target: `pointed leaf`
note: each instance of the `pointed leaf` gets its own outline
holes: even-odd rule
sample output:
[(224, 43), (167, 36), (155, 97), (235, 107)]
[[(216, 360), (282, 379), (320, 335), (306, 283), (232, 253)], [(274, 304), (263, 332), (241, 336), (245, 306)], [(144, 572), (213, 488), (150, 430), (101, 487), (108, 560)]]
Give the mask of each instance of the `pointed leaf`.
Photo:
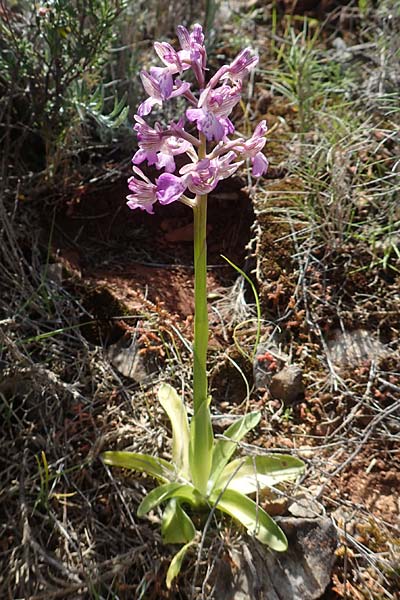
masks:
[(168, 416), (172, 427), (172, 451), (173, 461), (179, 471), (184, 477), (189, 478), (189, 425), (185, 406), (182, 399), (171, 385), (163, 383), (160, 387), (158, 393), (158, 397), (161, 405)]
[(193, 505), (197, 505), (199, 502), (199, 497), (195, 489), (190, 485), (175, 482), (161, 485), (152, 490), (142, 501), (139, 506), (137, 512), (139, 517), (143, 516), (161, 503), (171, 498), (180, 498)]
[(214, 490), (226, 488), (233, 489), (244, 494), (249, 494), (265, 488), (269, 488), (281, 482), (286, 481), (294, 480), (304, 472), (304, 464), (301, 460), (289, 455), (266, 455), (259, 456), (240, 458), (230, 462), (224, 469), (214, 486)]
[(218, 439), (215, 444), (214, 448), (211, 475), (210, 479), (213, 484), (216, 481), (236, 449), (237, 443), (252, 429), (257, 426), (260, 420), (261, 414), (258, 410), (257, 412), (252, 412), (244, 416), (230, 426), (224, 433), (224, 437), (230, 439)]
[(190, 426), (190, 438), (189, 455), (191, 479), (196, 488), (203, 494), (207, 493), (211, 469), (214, 441), (208, 397), (198, 408), (192, 418)]
[(168, 503), (163, 513), (161, 532), (164, 543), (169, 543), (173, 544), (182, 543), (186, 543), (194, 539), (196, 531), (193, 522), (183, 509), (177, 499), (173, 498)]
[(160, 458), (145, 454), (135, 453), (131, 452), (107, 451), (102, 454), (102, 460), (108, 465), (144, 472), (163, 482), (167, 482), (176, 479), (176, 471), (173, 465)]
[(258, 505), (254, 501), (240, 493), (232, 490), (226, 490), (218, 501), (216, 505), (219, 510), (228, 514), (243, 525), (247, 529), (248, 533), (254, 536), (262, 543), (267, 545), (272, 549), (278, 551), (286, 551), (288, 546), (286, 537), (284, 533), (269, 515)]
[(118, 96), (115, 96), (114, 101), (114, 106), (112, 112), (108, 115), (111, 120), (113, 120), (121, 114), (122, 110), (124, 110), (127, 98), (127, 94), (126, 91), (118, 102)]
[(112, 121), (111, 127), (114, 128), (118, 128), (126, 119), (128, 115), (129, 111), (129, 107), (127, 105), (121, 112), (117, 118)]
[(182, 564), (185, 556), (188, 550), (194, 543), (194, 541), (190, 541), (177, 552), (174, 556), (171, 562), (167, 572), (166, 581), (166, 586), (170, 590), (172, 582), (179, 574), (181, 570)]

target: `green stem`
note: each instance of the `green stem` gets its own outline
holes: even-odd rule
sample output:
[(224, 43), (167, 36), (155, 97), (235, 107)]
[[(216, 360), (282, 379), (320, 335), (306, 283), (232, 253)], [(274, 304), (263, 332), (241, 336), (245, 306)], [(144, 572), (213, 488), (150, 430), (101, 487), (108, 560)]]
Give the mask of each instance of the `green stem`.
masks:
[(207, 209), (207, 196), (197, 196), (197, 205), (194, 209), (194, 266), (195, 308), (194, 331), (194, 370), (193, 374), (194, 384), (194, 408), (196, 412), (202, 403), (207, 397), (207, 385), (206, 362), (208, 342), (208, 318), (207, 295), (207, 269), (206, 262), (207, 258), (206, 235)]
[[(194, 413), (191, 424), (190, 463), (192, 478), (194, 485), (202, 494), (206, 494), (207, 486), (211, 468), (213, 444), (213, 435), (209, 408), (207, 370), (206, 366), (208, 342), (207, 274), (207, 253), (206, 236), (207, 214), (207, 195), (196, 197), (196, 205), (193, 209), (194, 213), (194, 267), (195, 309), (193, 354), (194, 352), (193, 381), (193, 401)], [(203, 158), (205, 151), (205, 140), (201, 138), (201, 145), (199, 149), (199, 159)]]

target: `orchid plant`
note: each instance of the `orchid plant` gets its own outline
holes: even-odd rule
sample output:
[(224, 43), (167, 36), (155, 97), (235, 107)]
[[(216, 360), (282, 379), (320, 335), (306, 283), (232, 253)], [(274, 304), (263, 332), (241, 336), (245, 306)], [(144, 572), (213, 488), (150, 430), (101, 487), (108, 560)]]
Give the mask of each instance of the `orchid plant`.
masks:
[[(222, 179), (229, 177), (248, 159), (252, 164), (252, 175), (257, 178), (267, 172), (268, 162), (262, 151), (265, 144), (266, 122), (260, 121), (249, 140), (237, 134), (229, 116), (240, 100), (244, 77), (257, 65), (258, 57), (250, 48), (243, 49), (229, 65), (224, 65), (206, 82), (206, 52), (202, 27), (196, 23), (190, 32), (183, 26), (178, 27), (180, 50), (176, 51), (170, 44), (157, 42), (153, 46), (163, 65), (140, 73), (148, 98), (141, 103), (134, 118), (139, 148), (132, 160), (134, 174), (128, 181), (130, 193), (127, 197), (129, 207), (153, 213), (156, 202), (164, 205), (180, 201), (192, 208), (194, 217), (195, 308), (193, 354), (193, 415), (189, 423), (186, 408), (182, 399), (170, 385), (162, 383), (158, 392), (159, 400), (172, 424), (172, 462), (146, 454), (110, 451), (103, 454), (105, 464), (145, 472), (159, 481), (159, 485), (144, 498), (138, 509), (138, 515), (143, 516), (160, 505), (166, 505), (163, 513), (161, 529), (164, 542), (185, 544), (172, 560), (167, 576), (167, 587), (179, 572), (185, 552), (195, 539), (196, 531), (188, 512), (217, 509), (233, 517), (260, 541), (277, 551), (286, 551), (287, 543), (284, 533), (274, 521), (250, 495), (255, 494), (257, 498), (263, 489), (272, 489), (279, 483), (297, 478), (304, 468), (302, 461), (289, 455), (272, 454), (231, 459), (240, 441), (260, 420), (260, 412), (252, 412), (240, 418), (217, 440), (213, 435), (207, 377), (208, 320), (206, 276), (206, 228), (208, 195)], [(151, 127), (145, 119), (153, 109), (176, 97), (185, 98), (189, 105), (183, 117), (165, 127), (157, 122)], [(139, 167), (144, 162), (162, 172), (153, 183)], [(192, 82), (183, 81), (182, 77), (187, 70), (192, 70)], [(185, 164), (178, 170), (175, 159), (179, 155)]]

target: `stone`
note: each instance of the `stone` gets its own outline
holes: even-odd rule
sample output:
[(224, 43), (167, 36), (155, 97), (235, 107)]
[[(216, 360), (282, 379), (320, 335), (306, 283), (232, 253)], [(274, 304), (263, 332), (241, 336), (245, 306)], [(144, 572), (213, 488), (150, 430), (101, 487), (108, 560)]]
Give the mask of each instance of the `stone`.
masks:
[(257, 389), (264, 389), (269, 387), (273, 375), (285, 365), (290, 357), (279, 350), (276, 345), (270, 343), (268, 344), (260, 343), (257, 348), (253, 366), (253, 372), (254, 382)]
[(288, 507), (288, 511), (292, 516), (296, 517), (309, 518), (313, 518), (322, 514), (322, 506), (318, 502), (311, 498), (303, 494), (295, 497), (290, 503)]
[(328, 351), (331, 362), (339, 368), (345, 368), (351, 366), (363, 364), (366, 361), (378, 360), (388, 355), (388, 349), (379, 340), (366, 330), (359, 329), (351, 332), (338, 330), (334, 331), (334, 337), (328, 341)]
[(293, 402), (303, 395), (304, 391), (304, 386), (302, 380), (302, 369), (297, 365), (287, 365), (272, 377), (270, 386), (269, 387), (269, 391), (272, 397), (281, 400), (285, 403), (289, 403)]
[(147, 357), (140, 353), (140, 349), (135, 339), (129, 336), (123, 336), (118, 342), (108, 347), (105, 351), (105, 355), (116, 370), (122, 375), (133, 380), (138, 383), (144, 383), (150, 379), (152, 375), (157, 369), (154, 359)]
[(287, 552), (281, 553), (272, 551), (253, 538), (241, 543), (239, 548), (231, 551), (231, 562), (224, 561), (216, 575), (215, 593), (213, 597), (219, 600), (317, 600), (321, 598), (331, 579), (331, 574), (335, 561), (335, 553), (338, 543), (336, 530), (331, 520), (325, 517), (307, 518), (281, 517), (277, 521), (286, 534), (289, 544)]

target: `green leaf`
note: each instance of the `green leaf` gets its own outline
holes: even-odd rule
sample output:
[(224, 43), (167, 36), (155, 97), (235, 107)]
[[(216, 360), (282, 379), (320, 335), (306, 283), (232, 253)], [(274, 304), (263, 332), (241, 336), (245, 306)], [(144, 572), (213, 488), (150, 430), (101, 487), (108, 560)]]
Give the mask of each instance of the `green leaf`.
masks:
[(211, 468), (214, 442), (209, 405), (209, 399), (207, 398), (199, 407), (192, 418), (190, 426), (190, 441), (189, 454), (191, 478), (196, 488), (203, 494), (207, 493), (208, 484)]
[(137, 512), (139, 517), (143, 516), (161, 503), (172, 498), (179, 498), (195, 506), (200, 503), (200, 498), (193, 486), (175, 482), (161, 485), (152, 490), (142, 501), (139, 506)]
[(268, 545), (271, 549), (282, 552), (287, 550), (288, 545), (286, 537), (283, 532), (269, 515), (258, 505), (254, 501), (240, 493), (233, 490), (226, 490), (216, 504), (217, 509), (228, 514), (243, 525), (247, 529), (248, 533), (254, 536), (262, 543)]
[(218, 479), (215, 483), (214, 488), (221, 490), (225, 488), (233, 489), (244, 494), (249, 494), (268, 487), (269, 488), (281, 482), (293, 480), (303, 473), (304, 469), (304, 464), (301, 460), (289, 455), (265, 455), (251, 457), (239, 458), (231, 462), (226, 466)]
[(173, 465), (160, 458), (145, 454), (122, 451), (107, 451), (102, 454), (102, 461), (108, 465), (144, 472), (163, 482), (169, 482), (172, 480), (176, 479), (176, 470)]
[(194, 539), (196, 531), (193, 522), (183, 509), (177, 499), (173, 498), (168, 503), (163, 513), (161, 529), (163, 541), (165, 543), (177, 544), (178, 543), (186, 543)]
[(182, 399), (178, 394), (173, 387), (168, 384), (164, 383), (160, 387), (158, 393), (158, 398), (162, 407), (168, 416), (172, 427), (172, 451), (173, 461), (179, 471), (184, 477), (189, 478), (189, 425), (185, 406)]
[(170, 590), (172, 582), (179, 574), (182, 566), (183, 560), (189, 548), (196, 542), (190, 541), (177, 552), (172, 559), (166, 575), (166, 586)]
[(125, 92), (119, 102), (117, 96), (115, 96), (114, 101), (114, 107), (112, 111), (108, 116), (111, 120), (112, 120), (116, 119), (121, 112), (123, 110), (126, 108), (125, 105), (127, 98), (127, 93)]
[(244, 416), (234, 423), (224, 432), (224, 438), (230, 438), (228, 439), (218, 439), (215, 443), (212, 464), (210, 481), (211, 489), (233, 454), (237, 447), (237, 443), (252, 429), (259, 423), (261, 415), (259, 411), (255, 411)]

